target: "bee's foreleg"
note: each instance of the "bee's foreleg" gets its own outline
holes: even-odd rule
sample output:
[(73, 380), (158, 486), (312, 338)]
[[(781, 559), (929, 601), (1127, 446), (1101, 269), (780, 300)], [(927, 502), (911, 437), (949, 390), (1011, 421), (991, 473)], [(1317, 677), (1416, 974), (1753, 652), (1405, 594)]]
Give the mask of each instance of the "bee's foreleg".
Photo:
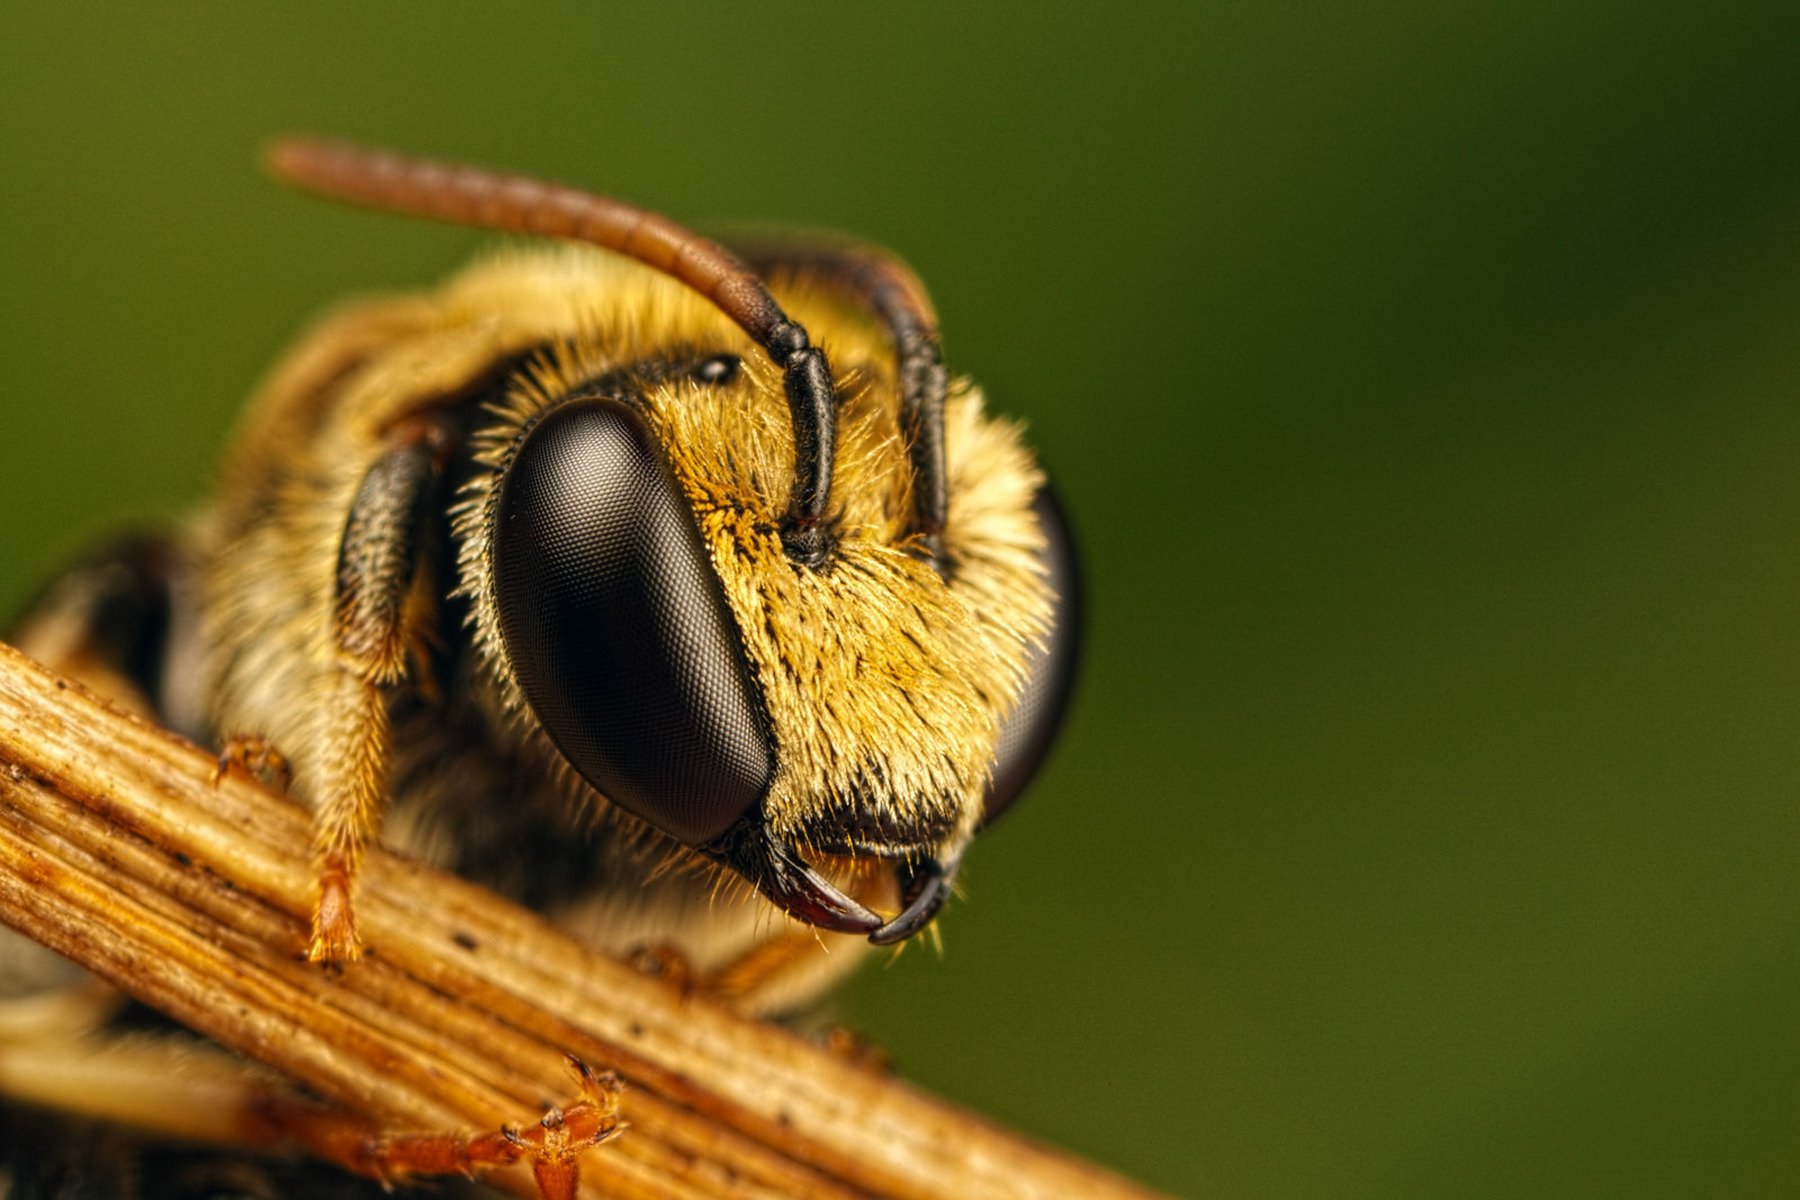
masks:
[(409, 653), (421, 640), (419, 628), (429, 614), (424, 590), (415, 588), (427, 499), (435, 489), (445, 456), (445, 440), (435, 427), (423, 422), (396, 429), (384, 454), (369, 468), (357, 490), (345, 524), (338, 557), (333, 632), (336, 662), (322, 706), (328, 732), (317, 778), (307, 785), (318, 799), (314, 846), (319, 870), (319, 894), (307, 956), (315, 961), (342, 962), (360, 956), (350, 891), (367, 841), (376, 834), (385, 791), (391, 731), (383, 690), (405, 678)]
[(355, 1116), (286, 1094), (271, 1093), (260, 1105), (261, 1139), (296, 1143), (311, 1153), (356, 1173), (389, 1184), (417, 1176), (472, 1175), (481, 1170), (529, 1161), (544, 1200), (573, 1200), (578, 1188), (580, 1155), (615, 1136), (625, 1128), (618, 1115), (618, 1097), (623, 1087), (615, 1075), (596, 1073), (575, 1058), (568, 1059), (580, 1082), (581, 1097), (570, 1105), (553, 1108), (534, 1125), (522, 1130), (510, 1127), (480, 1135), (421, 1133), (388, 1133)]
[[(416, 1176), (466, 1175), (519, 1162), (529, 1163), (546, 1200), (572, 1200), (578, 1187), (580, 1155), (624, 1130), (617, 1108), (623, 1084), (611, 1073), (597, 1073), (571, 1057), (581, 1093), (572, 1103), (552, 1109), (532, 1126), (477, 1135), (386, 1132), (366, 1118), (303, 1097), (253, 1063), (182, 1033), (117, 1033), (102, 1028), (121, 998), (91, 983), (66, 990), (0, 1002), (0, 1099), (107, 1122), (148, 1138), (263, 1152), (292, 1147), (385, 1184)], [(27, 1147), (7, 1146), (0, 1157), (9, 1164), (31, 1156)]]
[[(840, 978), (869, 952), (869, 944), (862, 936), (831, 933), (784, 922), (721, 957), (703, 954), (704, 967), (695, 966), (677, 947), (654, 943), (633, 948), (629, 958), (639, 969), (659, 977), (686, 992), (702, 994), (742, 1012), (763, 1015), (794, 1014), (796, 1000), (817, 996), (830, 981)], [(848, 894), (862, 904), (892, 909), (898, 899), (892, 874), (875, 871), (860, 876), (847, 883)]]
[(287, 758), (269, 738), (255, 734), (233, 734), (226, 738), (217, 759), (213, 780), (216, 786), (234, 769), (241, 771), (280, 792), (286, 792), (292, 780), (292, 768)]

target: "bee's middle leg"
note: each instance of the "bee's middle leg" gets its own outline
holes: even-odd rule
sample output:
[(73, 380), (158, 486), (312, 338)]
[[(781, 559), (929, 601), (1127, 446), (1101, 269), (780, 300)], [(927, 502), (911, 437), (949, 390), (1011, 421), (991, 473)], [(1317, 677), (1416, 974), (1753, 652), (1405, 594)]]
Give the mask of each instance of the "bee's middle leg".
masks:
[[(530, 1164), (545, 1200), (573, 1200), (578, 1182), (580, 1157), (625, 1128), (618, 1115), (619, 1080), (570, 1058), (579, 1086), (579, 1097), (522, 1130), (508, 1128), (484, 1134), (395, 1133), (347, 1111), (304, 1098), (254, 1064), (182, 1032), (117, 1032), (105, 1026), (123, 997), (91, 979), (71, 988), (0, 1001), (0, 1099), (75, 1117), (105, 1121), (153, 1144), (177, 1143), (259, 1154), (294, 1148), (386, 1186), (409, 1177), (463, 1175), (520, 1161)], [(33, 1157), (33, 1146), (0, 1147), (0, 1167), (15, 1167)]]
[(433, 425), (422, 422), (395, 430), (383, 455), (369, 468), (356, 492), (345, 526), (338, 556), (333, 627), (336, 666), (326, 685), (331, 693), (318, 699), (330, 725), (318, 776), (308, 787), (318, 799), (314, 848), (318, 867), (319, 891), (307, 956), (314, 961), (341, 962), (360, 957), (351, 890), (366, 845), (376, 834), (384, 798), (391, 736), (384, 690), (406, 678), (409, 658), (418, 648), (434, 603), (419, 569), (428, 498), (434, 494), (446, 454), (446, 439)]
[(570, 1104), (552, 1108), (535, 1125), (522, 1129), (510, 1127), (479, 1135), (388, 1132), (351, 1114), (290, 1095), (270, 1094), (259, 1109), (262, 1139), (298, 1144), (315, 1155), (386, 1186), (415, 1177), (473, 1175), (477, 1172), (525, 1161), (531, 1166), (543, 1200), (573, 1200), (579, 1183), (579, 1159), (588, 1150), (614, 1138), (625, 1127), (617, 1112), (622, 1085), (612, 1073), (597, 1073), (572, 1056), (567, 1060), (578, 1081), (581, 1096)]

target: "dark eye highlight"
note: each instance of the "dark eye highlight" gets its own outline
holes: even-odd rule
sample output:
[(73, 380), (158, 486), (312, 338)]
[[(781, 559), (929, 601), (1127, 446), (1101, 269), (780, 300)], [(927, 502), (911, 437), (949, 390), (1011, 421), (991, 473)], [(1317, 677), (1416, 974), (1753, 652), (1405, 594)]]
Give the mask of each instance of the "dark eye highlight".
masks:
[(775, 771), (772, 740), (734, 623), (690, 507), (660, 448), (640, 416), (623, 400), (600, 398), (569, 401), (527, 431), (501, 483), (493, 519), (494, 589), (503, 640), (517, 680), (545, 731), (578, 772), (614, 803), (689, 845), (704, 845), (724, 833), (764, 795)]

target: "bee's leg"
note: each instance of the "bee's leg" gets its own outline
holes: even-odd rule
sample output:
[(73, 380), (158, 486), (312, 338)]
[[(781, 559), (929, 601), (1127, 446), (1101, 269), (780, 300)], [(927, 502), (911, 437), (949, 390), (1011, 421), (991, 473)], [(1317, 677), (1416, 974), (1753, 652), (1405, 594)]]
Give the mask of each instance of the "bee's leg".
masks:
[(573, 1200), (579, 1184), (579, 1158), (585, 1151), (615, 1137), (625, 1127), (618, 1115), (618, 1098), (623, 1087), (615, 1075), (595, 1072), (570, 1056), (568, 1061), (580, 1081), (581, 1098), (571, 1105), (553, 1108), (535, 1125), (521, 1131), (510, 1127), (474, 1137), (454, 1134), (383, 1133), (351, 1115), (290, 1096), (270, 1095), (261, 1106), (262, 1135), (270, 1141), (293, 1141), (318, 1156), (387, 1185), (416, 1176), (471, 1175), (478, 1170), (529, 1161), (544, 1200)]
[[(723, 1002), (740, 1011), (763, 1016), (795, 1014), (795, 1003), (810, 1000), (853, 969), (873, 948), (861, 935), (832, 933), (784, 921), (770, 933), (703, 972), (691, 972), (686, 986)], [(892, 909), (899, 894), (891, 872), (876, 870), (859, 875), (845, 883), (846, 893), (863, 905)]]
[(666, 942), (640, 944), (627, 952), (626, 961), (639, 972), (661, 980), (685, 996), (694, 990), (698, 981), (692, 962), (675, 946)]
[[(486, 1168), (529, 1161), (546, 1200), (575, 1196), (581, 1153), (616, 1136), (625, 1127), (618, 1114), (619, 1080), (570, 1058), (581, 1088), (575, 1103), (550, 1110), (536, 1125), (475, 1136), (383, 1133), (369, 1121), (301, 1097), (248, 1061), (181, 1033), (112, 1033), (99, 1028), (117, 1005), (89, 989), (0, 1003), (0, 1098), (71, 1116), (102, 1120), (152, 1139), (263, 1151), (295, 1146), (347, 1170), (388, 1183), (413, 1176), (467, 1174)], [(0, 1160), (14, 1162), (27, 1148), (4, 1147)]]
[(234, 734), (227, 737), (219, 753), (212, 782), (217, 786), (234, 768), (278, 791), (285, 793), (292, 781), (291, 764), (270, 739), (261, 735), (249, 734)]
[(829, 1023), (815, 1033), (815, 1042), (838, 1060), (877, 1074), (891, 1074), (895, 1071), (892, 1058), (884, 1048), (867, 1036), (840, 1024)]
[(810, 974), (828, 954), (820, 935), (811, 930), (788, 930), (773, 936), (698, 978), (689, 985), (732, 1006), (755, 1012), (763, 1011), (771, 997), (786, 991), (790, 981)]
[(329, 726), (318, 778), (308, 782), (319, 802), (315, 820), (315, 851), (319, 873), (319, 894), (307, 956), (314, 961), (340, 963), (360, 956), (350, 890), (366, 844), (375, 834), (384, 797), (390, 734), (384, 689), (405, 677), (409, 653), (423, 641), (420, 630), (431, 613), (431, 598), (418, 571), (427, 499), (436, 491), (448, 443), (437, 427), (423, 421), (394, 430), (386, 451), (369, 469), (358, 488), (345, 524), (338, 558), (333, 632), (336, 663), (321, 707)]

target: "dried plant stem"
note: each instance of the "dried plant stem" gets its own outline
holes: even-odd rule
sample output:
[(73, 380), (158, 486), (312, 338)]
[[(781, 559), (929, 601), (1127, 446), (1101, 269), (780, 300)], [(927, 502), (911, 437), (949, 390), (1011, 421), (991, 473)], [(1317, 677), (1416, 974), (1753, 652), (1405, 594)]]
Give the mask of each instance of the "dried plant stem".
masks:
[[(1142, 1197), (1150, 1194), (1093, 1166), (1027, 1142), (905, 1085), (594, 953), (532, 915), (456, 878), (380, 853), (369, 856), (358, 911), (372, 956), (337, 975), (299, 960), (312, 896), (307, 814), (236, 777), (214, 788), (210, 755), (125, 714), (0, 645), (0, 918), (189, 1026), (391, 1130), (480, 1131), (532, 1121), (547, 1102), (572, 1098), (564, 1052), (625, 1076), (627, 1134), (583, 1160), (583, 1195), (638, 1197), (816, 1196), (975, 1197)], [(516, 1168), (499, 1182), (531, 1195), (529, 1177)]]

